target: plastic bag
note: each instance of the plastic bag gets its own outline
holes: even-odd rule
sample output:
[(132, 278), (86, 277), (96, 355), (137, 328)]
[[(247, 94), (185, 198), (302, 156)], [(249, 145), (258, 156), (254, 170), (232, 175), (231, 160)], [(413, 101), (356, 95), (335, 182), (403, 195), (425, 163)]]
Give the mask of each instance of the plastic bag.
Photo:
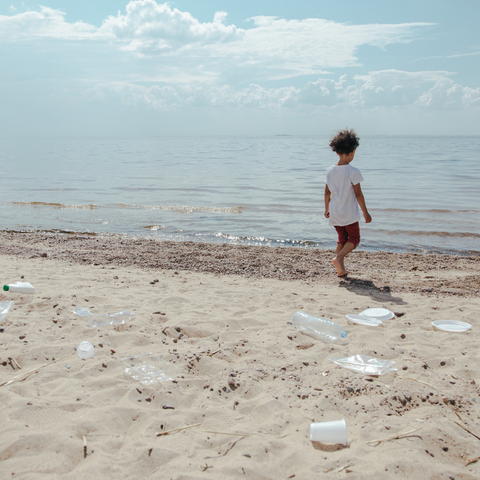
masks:
[(399, 370), (398, 369), (393, 361), (385, 360), (381, 360), (373, 357), (362, 355), (354, 355), (354, 356), (343, 358), (329, 359), (334, 363), (357, 373), (363, 373), (361, 374), (376, 376)]
[(159, 382), (173, 380), (177, 374), (178, 367), (162, 359), (151, 353), (149, 353), (121, 359), (121, 360), (127, 367), (124, 373), (130, 376), (134, 379), (145, 385), (150, 385)]
[(14, 304), (14, 302), (12, 301), (3, 301), (1, 302), (0, 303), (0, 323), (4, 321), (5, 320), (10, 309)]

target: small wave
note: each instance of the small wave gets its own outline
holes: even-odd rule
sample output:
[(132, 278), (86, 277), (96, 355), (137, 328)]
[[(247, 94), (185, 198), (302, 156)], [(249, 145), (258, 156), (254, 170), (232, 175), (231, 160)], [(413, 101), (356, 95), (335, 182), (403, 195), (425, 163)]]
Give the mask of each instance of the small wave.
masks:
[(434, 236), (441, 237), (464, 238), (480, 238), (480, 234), (471, 232), (457, 232), (435, 231), (423, 231), (401, 230), (370, 230), (372, 233), (375, 232), (381, 233), (389, 235), (394, 235), (398, 236), (402, 235), (415, 236)]
[(151, 231), (156, 231), (164, 229), (165, 227), (161, 225), (151, 225), (147, 226), (144, 226), (140, 228), (146, 229), (153, 230)]
[(41, 207), (43, 206), (56, 208), (61, 209), (95, 209), (99, 206), (94, 204), (80, 205), (74, 205), (58, 203), (42, 202), (10, 202), (14, 205), (26, 206)]
[(244, 208), (240, 206), (236, 207), (218, 207), (196, 206), (181, 206), (179, 205), (175, 206), (153, 205), (142, 205), (120, 204), (116, 205), (123, 208), (143, 208), (153, 210), (165, 210), (178, 212), (186, 214), (191, 214), (198, 211), (217, 213), (233, 214), (237, 215), (242, 213), (243, 209)]
[[(316, 247), (320, 244), (317, 242), (303, 240), (289, 239), (271, 239), (266, 237), (256, 236), (238, 236), (220, 232), (213, 234), (213, 237), (224, 239), (229, 241), (236, 242), (244, 244), (250, 244), (274, 246), (295, 246), (312, 247)], [(210, 236), (205, 234), (197, 234), (197, 236)]]

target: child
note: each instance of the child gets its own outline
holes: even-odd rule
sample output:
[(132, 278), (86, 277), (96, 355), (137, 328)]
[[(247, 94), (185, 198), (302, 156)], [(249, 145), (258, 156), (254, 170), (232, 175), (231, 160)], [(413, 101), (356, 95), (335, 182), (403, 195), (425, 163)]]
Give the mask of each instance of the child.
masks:
[(359, 144), (359, 139), (353, 130), (342, 130), (330, 141), (330, 146), (339, 157), (338, 163), (328, 168), (326, 174), (325, 197), (325, 217), (329, 219), (329, 224), (335, 227), (338, 234), (338, 241), (336, 249), (336, 256), (332, 261), (339, 277), (343, 276), (349, 273), (345, 268), (344, 263), (345, 256), (355, 249), (360, 241), (360, 233), (358, 220), (360, 219), (359, 205), (363, 213), (366, 223), (370, 223), (372, 219), (367, 209), (360, 185), (363, 178), (360, 172), (357, 168), (350, 166), (355, 154), (355, 151)]

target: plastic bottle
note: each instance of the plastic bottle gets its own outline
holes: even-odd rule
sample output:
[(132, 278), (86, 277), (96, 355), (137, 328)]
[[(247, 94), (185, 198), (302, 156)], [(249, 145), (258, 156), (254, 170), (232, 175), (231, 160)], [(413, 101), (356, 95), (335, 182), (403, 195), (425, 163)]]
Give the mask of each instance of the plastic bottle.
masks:
[(347, 337), (347, 334), (340, 325), (320, 317), (315, 317), (304, 312), (298, 311), (292, 316), (292, 322), (295, 327), (309, 335), (323, 341), (340, 342)]
[(95, 356), (94, 355), (94, 347), (91, 343), (87, 341), (84, 341), (78, 345), (76, 351), (79, 358), (84, 359)]
[(123, 311), (115, 313), (99, 314), (92, 314), (89, 308), (76, 308), (73, 313), (81, 317), (87, 317), (87, 325), (90, 327), (99, 327), (107, 325), (122, 324), (135, 318), (135, 313), (127, 311)]
[(14, 293), (33, 294), (35, 290), (35, 289), (30, 283), (26, 282), (20, 282), (16, 282), (8, 285), (4, 285), (3, 288), (4, 291), (8, 291)]

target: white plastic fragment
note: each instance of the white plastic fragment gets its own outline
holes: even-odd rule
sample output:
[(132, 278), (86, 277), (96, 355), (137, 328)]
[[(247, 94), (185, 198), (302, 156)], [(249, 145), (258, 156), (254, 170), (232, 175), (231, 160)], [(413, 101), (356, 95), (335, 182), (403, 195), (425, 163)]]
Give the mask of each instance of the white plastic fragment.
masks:
[(1, 302), (0, 303), (0, 323), (4, 321), (5, 320), (10, 309), (14, 304), (14, 302), (12, 301), (3, 301)]

